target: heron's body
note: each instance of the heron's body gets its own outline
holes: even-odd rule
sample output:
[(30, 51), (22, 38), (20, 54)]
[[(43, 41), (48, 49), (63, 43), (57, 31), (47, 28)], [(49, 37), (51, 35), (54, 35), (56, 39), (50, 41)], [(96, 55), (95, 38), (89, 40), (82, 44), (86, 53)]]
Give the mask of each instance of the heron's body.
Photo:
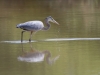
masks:
[(36, 21), (30, 21), (18, 24), (16, 27), (19, 28), (23, 29), (25, 31), (22, 31), (21, 38), (21, 43), (23, 39), (23, 32), (27, 31), (31, 31), (31, 33), (29, 41), (31, 41), (32, 33), (35, 32), (39, 31), (40, 30), (48, 30), (50, 28), (50, 24), (49, 21), (53, 22), (54, 23), (59, 24), (50, 16), (45, 19), (45, 24), (48, 26), (44, 27), (44, 25), (42, 21), (34, 20)]
[(37, 31), (41, 30), (44, 26), (42, 22), (43, 21), (29, 21), (27, 22), (18, 24), (17, 27), (18, 28), (20, 28), (27, 31)]

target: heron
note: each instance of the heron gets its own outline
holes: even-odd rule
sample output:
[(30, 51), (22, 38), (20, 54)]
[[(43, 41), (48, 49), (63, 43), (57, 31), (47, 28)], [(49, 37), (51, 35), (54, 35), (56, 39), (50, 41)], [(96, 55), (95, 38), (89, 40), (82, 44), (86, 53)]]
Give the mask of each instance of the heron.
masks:
[(27, 31), (30, 31), (31, 32), (29, 40), (30, 43), (31, 41), (32, 33), (36, 33), (37, 31), (44, 30), (48, 30), (50, 27), (51, 26), (49, 22), (51, 22), (59, 25), (59, 23), (54, 20), (51, 16), (47, 16), (49, 17), (46, 17), (44, 23), (45, 21), (46, 27), (44, 25), (42, 21), (37, 20), (24, 22), (25, 23), (21, 23), (16, 26), (16, 28), (20, 28), (24, 30), (21, 32), (21, 43), (23, 40), (23, 33)]

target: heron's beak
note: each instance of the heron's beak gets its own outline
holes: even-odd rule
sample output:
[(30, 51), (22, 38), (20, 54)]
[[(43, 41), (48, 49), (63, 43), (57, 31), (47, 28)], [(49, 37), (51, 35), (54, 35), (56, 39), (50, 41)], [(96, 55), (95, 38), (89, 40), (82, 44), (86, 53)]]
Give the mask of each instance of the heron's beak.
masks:
[(59, 25), (59, 23), (54, 20), (53, 19), (53, 23), (55, 23)]

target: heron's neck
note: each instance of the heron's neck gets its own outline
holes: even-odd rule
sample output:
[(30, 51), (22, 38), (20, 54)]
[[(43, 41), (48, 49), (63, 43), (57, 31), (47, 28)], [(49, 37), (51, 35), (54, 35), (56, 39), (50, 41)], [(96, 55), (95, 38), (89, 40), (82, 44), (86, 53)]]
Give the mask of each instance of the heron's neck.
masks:
[(50, 24), (48, 20), (45, 20), (46, 27), (45, 27), (41, 30), (48, 30), (50, 28)]
[(51, 53), (49, 51), (45, 51), (42, 53), (46, 54), (46, 59), (47, 63), (50, 63), (51, 62), (50, 57), (51, 57)]

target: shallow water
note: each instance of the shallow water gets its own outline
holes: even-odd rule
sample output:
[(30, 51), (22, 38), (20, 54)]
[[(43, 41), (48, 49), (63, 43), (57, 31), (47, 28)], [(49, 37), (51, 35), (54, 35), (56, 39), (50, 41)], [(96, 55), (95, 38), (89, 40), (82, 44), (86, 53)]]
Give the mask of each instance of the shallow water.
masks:
[[(100, 10), (99, 8), (100, 3), (98, 0), (92, 1), (94, 0), (86, 0), (88, 1), (80, 0), (79, 1), (69, 0), (63, 1), (59, 0), (49, 1), (45, 0), (41, 1), (34, 0), (34, 1), (29, 0), (27, 1), (11, 1), (1, 0), (0, 3), (0, 11), (1, 9), (0, 16), (0, 44), (0, 75), (99, 75), (100, 73), (100, 45), (99, 47), (100, 41), (100, 23), (99, 18), (100, 20), (99, 14)], [(34, 20), (40, 20), (44, 22), (44, 18), (48, 16), (52, 16), (60, 25), (58, 25), (51, 23), (51, 28), (47, 31), (40, 31), (33, 35), (32, 40), (30, 45), (29, 41), (28, 41), (30, 33), (26, 31), (24, 34), (23, 43), (22, 45), (20, 40), (21, 34), (22, 29), (18, 29), (17, 30), (16, 25), (23, 22)], [(34, 57), (33, 57), (35, 52), (34, 51), (42, 52), (44, 51), (48, 51), (51, 55), (50, 60), (48, 59), (49, 60), (46, 59), (48, 55), (46, 54), (42, 59), (42, 55), (41, 57), (42, 61), (38, 58), (38, 55)], [(17, 58), (20, 57), (25, 57), (26, 61), (22, 61)], [(34, 62), (35, 61), (30, 59), (33, 58), (42, 62)], [(32, 61), (32, 62), (28, 62), (28, 61)]]

